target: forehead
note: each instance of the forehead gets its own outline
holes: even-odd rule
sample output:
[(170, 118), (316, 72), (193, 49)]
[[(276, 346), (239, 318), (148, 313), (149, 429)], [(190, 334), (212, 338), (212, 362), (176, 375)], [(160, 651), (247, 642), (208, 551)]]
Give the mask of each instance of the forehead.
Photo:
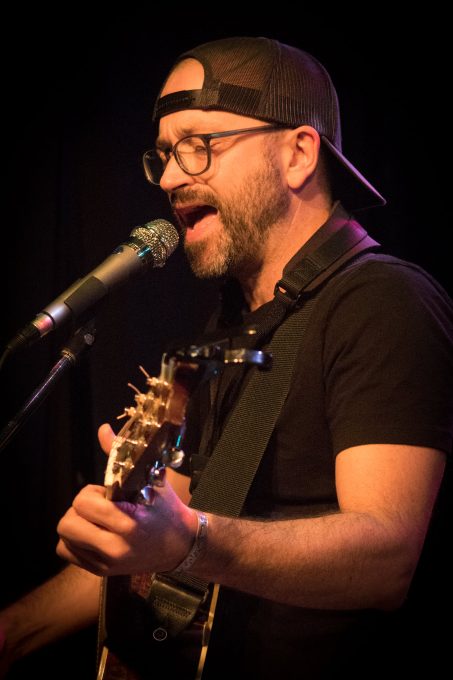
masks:
[(163, 117), (159, 122), (159, 133), (156, 142), (157, 146), (165, 146), (166, 144), (173, 143), (184, 136), (192, 134), (204, 134), (229, 130), (234, 130), (262, 124), (259, 120), (227, 112), (215, 110), (211, 111), (196, 110), (185, 110), (173, 113)]
[(183, 90), (201, 89), (204, 81), (204, 69), (200, 62), (193, 59), (186, 59), (177, 64), (175, 68), (171, 72), (166, 80), (160, 95), (161, 97), (169, 94)]

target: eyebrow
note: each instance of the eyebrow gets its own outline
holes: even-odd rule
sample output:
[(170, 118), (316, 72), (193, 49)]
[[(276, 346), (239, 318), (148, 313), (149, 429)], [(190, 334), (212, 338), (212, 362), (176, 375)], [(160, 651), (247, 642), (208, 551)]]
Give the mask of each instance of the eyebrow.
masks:
[[(168, 141), (167, 143), (163, 137), (158, 137), (155, 142), (155, 148), (158, 149), (163, 150), (171, 148), (172, 146)], [(188, 126), (180, 128), (180, 136), (178, 136), (178, 139), (182, 139), (183, 137), (192, 135), (193, 134), (198, 134), (194, 132), (194, 126)], [(200, 134), (202, 133), (197, 133)]]
[[(183, 126), (179, 129), (178, 140), (186, 136), (205, 134), (210, 134), (209, 129), (210, 128), (214, 128), (214, 131), (221, 131), (217, 128), (222, 126), (222, 122), (215, 120), (209, 122), (209, 128), (207, 126), (205, 122), (194, 121), (194, 123)], [(172, 148), (172, 145), (166, 141), (164, 137), (158, 136), (155, 142), (155, 148), (164, 151)], [(205, 127), (209, 131), (203, 131)]]

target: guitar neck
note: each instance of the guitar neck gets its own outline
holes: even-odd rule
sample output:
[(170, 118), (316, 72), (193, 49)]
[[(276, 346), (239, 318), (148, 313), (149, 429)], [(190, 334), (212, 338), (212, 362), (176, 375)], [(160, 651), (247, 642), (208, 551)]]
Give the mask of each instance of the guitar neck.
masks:
[[(98, 680), (151, 680), (164, 673), (169, 677), (199, 680), (203, 672), (219, 589), (187, 578), (174, 579), (165, 574), (140, 574), (132, 576), (114, 576), (103, 580), (99, 633), (99, 667)], [(166, 476), (160, 473), (165, 466), (178, 467), (184, 455), (181, 448), (184, 431), (186, 406), (190, 397), (200, 380), (217, 374), (222, 365), (248, 363), (267, 368), (269, 356), (262, 352), (243, 348), (231, 349), (230, 337), (222, 350), (220, 342), (177, 352), (170, 357), (163, 355), (160, 378), (152, 378), (146, 374), (148, 391), (142, 394), (136, 387), (135, 406), (127, 408), (123, 414), (127, 421), (113, 442), (104, 481), (108, 498), (152, 505), (154, 496), (153, 487), (163, 485)]]

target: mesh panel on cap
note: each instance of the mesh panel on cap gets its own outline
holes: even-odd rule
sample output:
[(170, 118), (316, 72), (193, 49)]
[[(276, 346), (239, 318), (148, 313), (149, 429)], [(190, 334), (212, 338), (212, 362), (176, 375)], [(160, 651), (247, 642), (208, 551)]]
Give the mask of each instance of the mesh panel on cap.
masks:
[(285, 45), (280, 45), (280, 57), (275, 65), (268, 98), (270, 113), (273, 117), (296, 127), (302, 124), (310, 125), (333, 142), (337, 148), (341, 148), (340, 118), (338, 101), (334, 87), (327, 72), (321, 64), (309, 54)]
[(272, 69), (272, 65), (276, 55), (276, 48), (273, 42), (265, 38), (238, 38), (220, 40), (215, 43), (206, 43), (185, 53), (181, 58), (192, 56), (201, 62), (205, 69), (205, 77), (204, 86), (210, 87), (220, 82), (266, 92)]

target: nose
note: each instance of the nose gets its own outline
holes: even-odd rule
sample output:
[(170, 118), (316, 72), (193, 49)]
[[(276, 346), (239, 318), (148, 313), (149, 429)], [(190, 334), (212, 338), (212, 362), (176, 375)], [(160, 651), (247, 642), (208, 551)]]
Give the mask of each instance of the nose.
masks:
[(160, 181), (160, 186), (166, 193), (173, 191), (178, 188), (184, 186), (194, 184), (194, 178), (183, 171), (180, 167), (173, 155), (172, 154), (168, 161)]

